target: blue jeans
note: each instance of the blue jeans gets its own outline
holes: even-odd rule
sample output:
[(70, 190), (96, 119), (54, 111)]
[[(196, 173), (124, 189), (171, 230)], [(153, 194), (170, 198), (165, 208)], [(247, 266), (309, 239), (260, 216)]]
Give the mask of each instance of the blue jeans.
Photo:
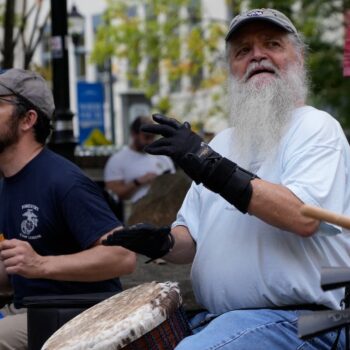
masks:
[[(302, 340), (297, 336), (297, 321), (301, 311), (270, 310), (268, 309), (259, 309), (255, 310), (240, 310), (232, 311), (222, 314), (206, 324), (206, 318), (211, 317), (207, 312), (203, 312), (195, 316), (190, 322), (195, 334), (184, 339), (177, 345), (176, 350), (213, 350), (217, 349), (224, 350), (315, 350), (330, 350), (333, 343), (336, 338), (336, 331), (327, 333), (309, 340), (308, 341)], [(344, 349), (345, 345), (345, 335), (342, 330), (337, 349)]]

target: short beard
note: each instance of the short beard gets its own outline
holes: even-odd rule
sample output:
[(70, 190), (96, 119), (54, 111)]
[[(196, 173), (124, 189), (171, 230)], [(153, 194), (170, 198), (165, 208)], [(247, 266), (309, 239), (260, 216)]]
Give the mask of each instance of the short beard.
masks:
[(1, 154), (7, 149), (11, 146), (17, 143), (19, 139), (18, 127), (19, 125), (19, 117), (12, 115), (12, 117), (9, 122), (7, 126), (7, 132), (5, 132), (2, 136), (0, 133), (0, 154)]
[[(230, 74), (229, 87), (229, 103), (231, 124), (234, 128), (233, 135), (233, 146), (236, 152), (232, 156), (241, 165), (251, 170), (255, 170), (252, 164), (256, 162), (267, 158), (274, 155), (278, 149), (279, 143), (285, 132), (293, 111), (297, 105), (304, 102), (306, 98), (308, 87), (305, 68), (300, 64), (295, 64), (288, 69), (283, 75), (278, 72), (277, 68), (274, 68), (276, 74), (270, 81), (260, 84), (254, 80), (254, 77), (246, 83), (244, 78), (239, 81)], [(266, 65), (272, 67), (272, 64), (267, 62)]]

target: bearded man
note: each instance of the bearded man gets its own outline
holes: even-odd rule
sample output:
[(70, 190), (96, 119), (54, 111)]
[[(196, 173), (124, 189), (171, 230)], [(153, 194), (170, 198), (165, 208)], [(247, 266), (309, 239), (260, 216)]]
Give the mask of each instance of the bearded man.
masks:
[[(336, 338), (334, 331), (323, 334), (309, 341), (300, 340), (297, 335), (297, 320), (302, 310), (338, 309), (344, 292), (340, 290), (324, 293), (320, 287), (320, 270), (322, 266), (350, 266), (350, 240), (341, 227), (301, 216), (300, 209), (304, 202), (340, 213), (350, 214), (350, 194), (349, 183), (350, 153), (348, 143), (338, 122), (328, 114), (305, 104), (307, 83), (304, 61), (304, 44), (295, 27), (285, 15), (273, 9), (257, 9), (236, 16), (231, 23), (226, 37), (230, 82), (232, 128), (222, 131), (208, 146), (192, 131), (188, 123), (183, 124), (158, 114), (153, 117), (158, 124), (144, 127), (144, 131), (164, 136), (145, 148), (148, 153), (169, 155), (194, 181), (171, 228), (156, 228), (142, 223), (108, 236), (105, 244), (117, 244), (153, 258), (161, 257), (175, 263), (193, 263), (191, 277), (196, 300), (207, 310), (195, 316), (192, 322), (194, 334), (181, 341), (176, 350), (235, 349), (329, 349)], [(344, 334), (340, 334), (340, 344), (344, 346)]]

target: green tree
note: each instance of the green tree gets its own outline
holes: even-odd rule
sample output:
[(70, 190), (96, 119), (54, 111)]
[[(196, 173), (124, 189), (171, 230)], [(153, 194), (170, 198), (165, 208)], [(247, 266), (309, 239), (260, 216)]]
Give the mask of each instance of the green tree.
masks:
[[(186, 0), (146, 0), (142, 2), (145, 12), (144, 16), (136, 15), (138, 1), (134, 2), (127, 0), (109, 0), (107, 8), (103, 16), (103, 24), (98, 29), (94, 48), (91, 57), (93, 62), (101, 64), (111, 56), (127, 62), (127, 78), (131, 88), (142, 89), (149, 98), (157, 95), (155, 108), (163, 112), (168, 112), (171, 108), (172, 104), (167, 94), (161, 95), (161, 90), (159, 85), (161, 73), (165, 72), (170, 86), (170, 91), (175, 91), (178, 87), (182, 78), (186, 76), (189, 80), (188, 94), (194, 94), (197, 90), (208, 89), (214, 86), (222, 85), (225, 76), (218, 62), (223, 58), (223, 38), (227, 24), (217, 21), (202, 21), (200, 1)], [(188, 109), (192, 108), (195, 99), (188, 98)], [(183, 9), (187, 9), (183, 15)]]
[(42, 0), (35, 1), (31, 6), (28, 6), (28, 0), (21, 0), (21, 6), (18, 12), (16, 12), (16, 0), (6, 0), (6, 2), (0, 6), (3, 14), (0, 18), (0, 22), (3, 27), (4, 36), (3, 41), (0, 41), (0, 49), (2, 57), (1, 67), (7, 69), (13, 67), (14, 61), (14, 50), (17, 45), (21, 45), (23, 52), (23, 68), (28, 69), (35, 51), (39, 44), (43, 35), (44, 29), (49, 17), (49, 12), (45, 15), (43, 21), (41, 17), (42, 7)]

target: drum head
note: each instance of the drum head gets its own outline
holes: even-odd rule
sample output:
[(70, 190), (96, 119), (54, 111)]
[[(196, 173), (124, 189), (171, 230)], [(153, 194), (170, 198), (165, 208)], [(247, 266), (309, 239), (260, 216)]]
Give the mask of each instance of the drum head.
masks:
[(121, 349), (136, 340), (162, 323), (181, 306), (182, 301), (177, 283), (171, 282), (159, 283), (155, 282), (146, 283), (124, 291), (109, 298), (86, 310), (65, 324), (48, 339), (42, 348), (44, 350), (65, 349), (76, 350), (80, 349), (82, 350), (91, 349), (98, 350)]

